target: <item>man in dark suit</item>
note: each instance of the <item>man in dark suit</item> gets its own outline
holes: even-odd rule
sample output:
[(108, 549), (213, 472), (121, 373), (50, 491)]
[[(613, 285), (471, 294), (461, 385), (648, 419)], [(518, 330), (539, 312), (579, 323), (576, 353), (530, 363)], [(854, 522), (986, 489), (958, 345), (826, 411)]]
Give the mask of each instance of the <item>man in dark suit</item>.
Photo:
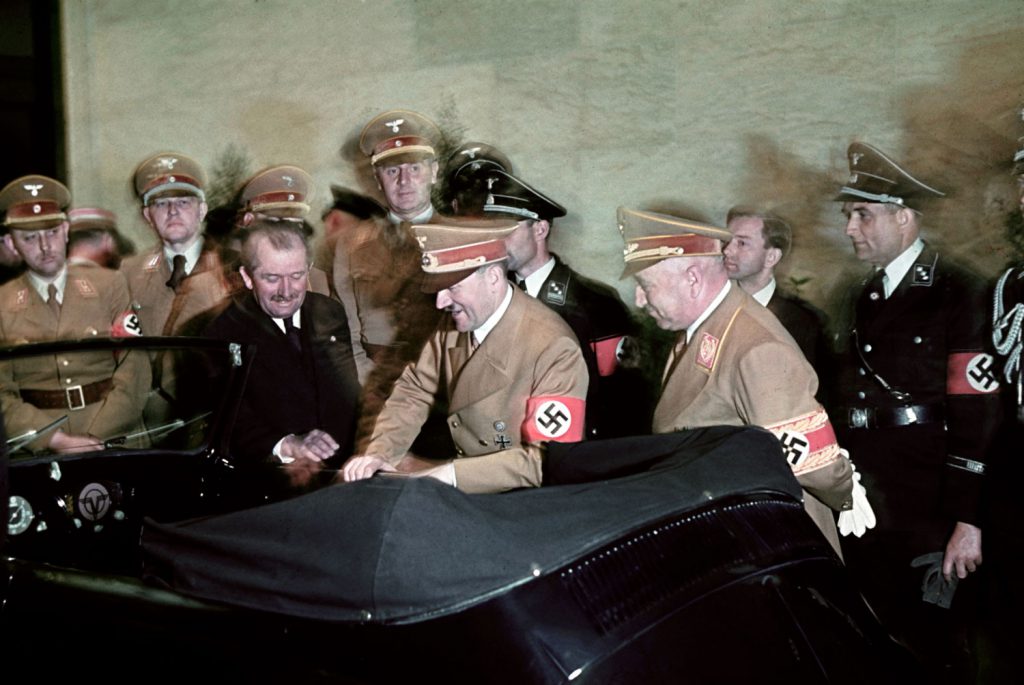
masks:
[(727, 227), (733, 238), (724, 248), (725, 266), (730, 278), (736, 281), (740, 287), (775, 315), (794, 339), (819, 376), (827, 376), (828, 344), (824, 334), (824, 314), (800, 298), (779, 289), (774, 274), (775, 268), (788, 253), (792, 243), (792, 229), (786, 221), (772, 212), (738, 206), (730, 209), (727, 215)]
[(249, 293), (243, 293), (206, 329), (206, 336), (257, 345), (232, 437), (231, 452), (243, 460), (276, 459), (289, 465), (289, 469), (302, 470), (337, 454), (343, 459), (351, 453), (360, 389), (354, 363), (345, 308), (337, 301), (307, 290), (311, 257), (308, 243), (299, 223), (258, 218), (243, 231), (240, 274)]

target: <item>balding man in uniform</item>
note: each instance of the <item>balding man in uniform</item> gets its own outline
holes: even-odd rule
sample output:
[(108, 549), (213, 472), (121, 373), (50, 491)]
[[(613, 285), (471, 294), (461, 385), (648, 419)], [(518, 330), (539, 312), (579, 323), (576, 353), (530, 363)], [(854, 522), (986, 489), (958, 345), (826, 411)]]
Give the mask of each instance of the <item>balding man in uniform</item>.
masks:
[[(983, 281), (921, 240), (922, 202), (944, 194), (918, 180), (880, 150), (860, 142), (848, 148), (850, 178), (837, 197), (847, 221), (846, 230), (858, 258), (874, 267), (856, 300), (834, 393), (841, 410), (840, 437), (861, 470), (877, 511), (878, 527), (870, 536), (844, 544), (849, 564), (884, 623), (936, 669), (935, 676), (962, 682), (974, 682), (967, 637), (966, 601), (948, 602), (971, 593), (971, 583), (956, 589), (950, 581), (967, 578), (982, 561), (980, 498), (989, 448), (999, 419), (999, 389), (986, 330), (989, 295)], [(922, 583), (930, 579), (935, 591), (922, 594)]]
[[(9, 183), (0, 193), (0, 203), (9, 233), (3, 238), (8, 248), (20, 254), (28, 268), (24, 274), (0, 287), (0, 339), (7, 345), (55, 340), (139, 334), (137, 320), (129, 308), (128, 289), (122, 274), (95, 266), (67, 265), (66, 260), (68, 225), (65, 211), (71, 196), (61, 183), (45, 176), (26, 176)], [(104, 440), (141, 431), (141, 401), (149, 380), (147, 359), (138, 353), (123, 350), (116, 356), (109, 350), (24, 358), (0, 364), (0, 396), (8, 434), (14, 438), (42, 428), (66, 415), (67, 421), (58, 429), (35, 440), (30, 446), (58, 451), (101, 449)]]
[(68, 212), (69, 234), (67, 257), (69, 264), (93, 264), (107, 268), (118, 269), (124, 257), (134, 253), (134, 249), (130, 241), (118, 231), (116, 215), (111, 211), (95, 207), (80, 207), (72, 209)]
[(766, 428), (779, 438), (783, 452), (805, 492), (805, 509), (837, 551), (839, 546), (833, 511), (842, 511), (841, 517), (863, 516), (857, 528), (861, 534), (871, 521), (861, 488), (855, 509), (853, 468), (839, 448), (827, 413), (814, 398), (819, 380), (790, 335), (772, 314), (729, 280), (722, 258), (722, 245), (730, 240), (729, 232), (705, 224), (656, 213), (619, 208), (617, 221), (626, 245), (623, 277), (636, 276), (636, 302), (662, 329), (680, 332), (664, 373), (662, 391), (654, 413), (653, 432), (664, 433), (711, 425), (754, 425)]
[[(545, 441), (579, 441), (583, 435), (588, 375), (576, 336), (555, 313), (507, 283), (504, 238), (516, 227), (513, 221), (414, 226), (423, 249), (424, 290), (436, 293), (436, 306), (447, 313), (442, 323), (424, 347), (416, 363), (406, 367), (376, 420), (366, 452), (348, 461), (342, 470), (347, 481), (367, 478), (379, 471), (431, 476), (471, 493), (494, 492), (541, 485)], [(448, 405), (448, 423), (456, 453), (438, 462), (424, 462), (408, 452), (438, 393), (443, 393)]]
[(566, 215), (565, 208), (519, 178), (490, 163), (478, 163), (478, 170), (460, 174), (470, 178), (469, 187), (460, 192), (459, 213), (469, 216), (502, 217), (518, 221), (517, 228), (507, 239), (509, 277), (520, 289), (549, 307), (563, 318), (579, 339), (590, 374), (587, 423), (587, 439), (643, 434), (649, 432), (649, 410), (652, 405), (638, 369), (625, 369), (618, 363), (627, 337), (635, 331), (632, 317), (616, 291), (573, 270), (557, 255), (550, 251), (548, 243), (555, 219)]

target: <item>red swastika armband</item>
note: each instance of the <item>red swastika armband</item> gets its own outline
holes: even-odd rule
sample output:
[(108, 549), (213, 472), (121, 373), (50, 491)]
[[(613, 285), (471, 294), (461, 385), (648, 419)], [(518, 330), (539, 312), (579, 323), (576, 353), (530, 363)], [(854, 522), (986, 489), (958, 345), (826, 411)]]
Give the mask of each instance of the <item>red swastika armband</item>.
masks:
[(573, 442), (582, 440), (584, 433), (585, 400), (567, 396), (542, 396), (528, 398), (526, 414), (522, 427), (522, 439), (524, 443), (548, 441)]
[(948, 358), (946, 391), (948, 395), (970, 395), (987, 394), (997, 391), (999, 387), (994, 360), (992, 356), (983, 352), (959, 352), (950, 354)]
[(784, 456), (796, 475), (816, 470), (842, 457), (838, 446), (833, 428), (824, 409), (818, 410), (792, 419), (765, 427), (778, 438), (782, 446)]
[(598, 372), (601, 377), (611, 376), (618, 367), (621, 350), (625, 336), (616, 336), (597, 341), (592, 341), (590, 345), (596, 356), (597, 366)]
[(141, 326), (137, 314), (131, 310), (126, 310), (114, 320), (111, 330), (111, 336), (116, 338), (127, 337), (137, 337), (142, 335)]

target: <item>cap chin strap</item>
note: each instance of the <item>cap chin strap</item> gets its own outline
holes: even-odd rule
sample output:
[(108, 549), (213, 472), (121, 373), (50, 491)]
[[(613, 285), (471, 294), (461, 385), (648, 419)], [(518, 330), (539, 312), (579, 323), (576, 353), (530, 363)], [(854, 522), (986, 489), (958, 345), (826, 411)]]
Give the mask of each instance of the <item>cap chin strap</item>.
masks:
[(847, 186), (843, 186), (840, 190), (840, 193), (850, 195), (875, 202), (887, 204), (896, 204), (904, 207), (904, 198), (893, 196), (886, 194), (876, 194), (870, 193)]

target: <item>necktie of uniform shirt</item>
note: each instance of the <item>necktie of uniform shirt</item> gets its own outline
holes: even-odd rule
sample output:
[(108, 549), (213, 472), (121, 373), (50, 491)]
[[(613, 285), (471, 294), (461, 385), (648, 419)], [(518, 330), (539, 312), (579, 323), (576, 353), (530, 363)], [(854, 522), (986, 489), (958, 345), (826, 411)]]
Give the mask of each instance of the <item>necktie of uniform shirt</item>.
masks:
[(475, 332), (469, 332), (469, 346), (470, 356), (474, 353), (479, 346), (479, 343)]
[(673, 347), (669, 354), (663, 375), (662, 383), (663, 387), (675, 369), (682, 357), (685, 355), (688, 345), (686, 341), (686, 335), (685, 330), (681, 335), (680, 339)]
[(173, 257), (172, 264), (172, 273), (170, 279), (166, 282), (166, 286), (171, 288), (176, 291), (186, 275), (185, 268), (186, 260), (184, 255), (178, 254)]
[(528, 292), (525, 279), (517, 279), (516, 283), (519, 289), (525, 292)]
[(58, 299), (58, 292), (55, 284), (51, 283), (48, 285), (47, 294), (48, 294), (47, 303), (56, 318), (60, 318), (61, 305)]
[(302, 349), (301, 336), (300, 331), (293, 323), (292, 317), (288, 317), (284, 319), (285, 333), (290, 343), (297, 352), (301, 353)]

